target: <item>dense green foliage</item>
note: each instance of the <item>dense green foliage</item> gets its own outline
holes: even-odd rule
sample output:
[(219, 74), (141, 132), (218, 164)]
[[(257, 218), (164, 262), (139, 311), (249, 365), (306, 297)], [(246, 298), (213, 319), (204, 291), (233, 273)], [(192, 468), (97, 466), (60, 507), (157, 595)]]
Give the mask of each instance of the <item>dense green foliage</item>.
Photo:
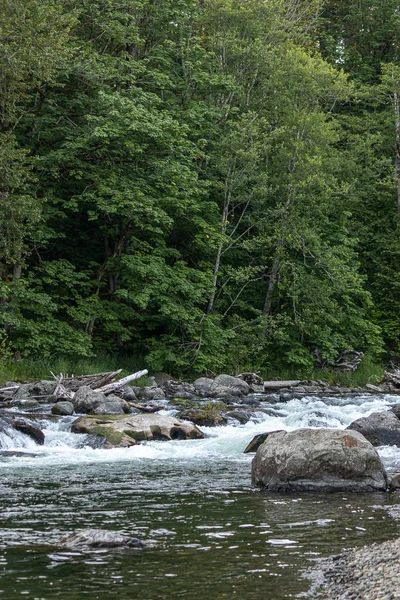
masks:
[(347, 0), (268, 0), (80, 0), (5, 0), (0, 7), (0, 345), (3, 361), (16, 354), (25, 358), (88, 357), (106, 352), (144, 362), (147, 367), (175, 372), (274, 367), (304, 370), (313, 368), (315, 353), (330, 361), (348, 348), (363, 351), (373, 358), (395, 359), (400, 352), (400, 259), (398, 201), (400, 185), (400, 68), (397, 63), (400, 46), (400, 16), (395, 0), (351, 2)]

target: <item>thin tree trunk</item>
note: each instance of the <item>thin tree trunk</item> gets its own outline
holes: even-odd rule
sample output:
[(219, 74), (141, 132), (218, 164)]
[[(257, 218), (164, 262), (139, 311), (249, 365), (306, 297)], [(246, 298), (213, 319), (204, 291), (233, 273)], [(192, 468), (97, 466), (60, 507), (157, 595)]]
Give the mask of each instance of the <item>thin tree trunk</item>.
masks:
[(395, 115), (396, 137), (396, 143), (394, 148), (395, 152), (395, 167), (397, 190), (397, 212), (400, 216), (400, 103), (398, 94), (394, 91), (394, 105)]

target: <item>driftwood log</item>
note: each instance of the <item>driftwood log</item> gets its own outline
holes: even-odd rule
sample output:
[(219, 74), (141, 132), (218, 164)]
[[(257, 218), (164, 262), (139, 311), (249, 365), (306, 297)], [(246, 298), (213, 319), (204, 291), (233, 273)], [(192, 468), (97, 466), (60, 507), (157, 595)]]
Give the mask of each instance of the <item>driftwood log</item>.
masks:
[(364, 353), (351, 350), (346, 350), (341, 353), (336, 360), (332, 361), (323, 359), (319, 350), (315, 350), (314, 353), (313, 352), (316, 364), (320, 368), (324, 368), (346, 372), (354, 372), (359, 365), (364, 355)]

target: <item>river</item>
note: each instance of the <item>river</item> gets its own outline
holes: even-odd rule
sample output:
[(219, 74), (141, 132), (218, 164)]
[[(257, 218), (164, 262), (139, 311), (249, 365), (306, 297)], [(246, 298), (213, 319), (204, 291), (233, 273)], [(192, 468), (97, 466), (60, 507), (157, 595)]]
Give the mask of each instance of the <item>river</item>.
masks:
[[(200, 600), (204, 598), (252, 600), (280, 600), (288, 598), (312, 598), (311, 582), (303, 573), (318, 563), (318, 558), (339, 553), (342, 549), (398, 536), (400, 532), (400, 496), (393, 494), (263, 494), (251, 487), (251, 455), (243, 455), (243, 449), (256, 433), (281, 429), (291, 430), (305, 426), (345, 428), (353, 419), (387, 408), (398, 402), (398, 396), (366, 396), (320, 399), (309, 397), (271, 405), (263, 403), (261, 407), (271, 413), (256, 412), (253, 421), (243, 425), (233, 421), (225, 427), (200, 428), (209, 436), (203, 440), (152, 442), (126, 449), (107, 450), (90, 447), (87, 436), (70, 434), (71, 416), (54, 421), (38, 421), (46, 436), (45, 446), (38, 446), (26, 435), (12, 431), (0, 435), (2, 449), (25, 451), (24, 456), (0, 455), (0, 597), (9, 600), (26, 597), (31, 600), (78, 599), (173, 599)], [(57, 542), (63, 535), (86, 528), (101, 528), (121, 531), (144, 540), (153, 540), (152, 547), (144, 551), (124, 550), (98, 550), (87, 552), (70, 552), (61, 550)], [(400, 471), (400, 448), (378, 448), (388, 471)]]

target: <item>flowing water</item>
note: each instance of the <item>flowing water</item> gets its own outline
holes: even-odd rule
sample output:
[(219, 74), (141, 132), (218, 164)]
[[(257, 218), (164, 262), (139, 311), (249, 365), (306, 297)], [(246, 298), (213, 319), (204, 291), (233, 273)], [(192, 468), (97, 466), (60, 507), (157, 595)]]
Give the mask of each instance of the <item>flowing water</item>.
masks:
[[(196, 600), (212, 596), (217, 599), (264, 600), (309, 597), (310, 582), (303, 575), (320, 557), (338, 553), (341, 549), (399, 536), (400, 496), (381, 494), (308, 494), (296, 495), (263, 494), (250, 486), (251, 455), (243, 455), (243, 449), (256, 433), (278, 429), (292, 430), (304, 426), (345, 428), (355, 418), (388, 408), (399, 401), (397, 396), (367, 396), (353, 398), (305, 398), (281, 404), (261, 404), (270, 413), (256, 412), (252, 422), (242, 425), (233, 421), (227, 427), (201, 428), (209, 436), (204, 440), (152, 442), (126, 449), (107, 450), (90, 447), (90, 437), (70, 433), (71, 417), (39, 422), (46, 436), (45, 446), (38, 446), (28, 437), (11, 429), (0, 434), (0, 448), (7, 450), (0, 457), (0, 597), (9, 600), (24, 597), (34, 600), (71, 599), (176, 599)], [(61, 549), (57, 541), (64, 535), (86, 528), (100, 528), (121, 531), (144, 540), (153, 540), (152, 546), (145, 551), (123, 550), (98, 550), (87, 552), (69, 552)], [(388, 471), (400, 471), (400, 448), (379, 448)]]

